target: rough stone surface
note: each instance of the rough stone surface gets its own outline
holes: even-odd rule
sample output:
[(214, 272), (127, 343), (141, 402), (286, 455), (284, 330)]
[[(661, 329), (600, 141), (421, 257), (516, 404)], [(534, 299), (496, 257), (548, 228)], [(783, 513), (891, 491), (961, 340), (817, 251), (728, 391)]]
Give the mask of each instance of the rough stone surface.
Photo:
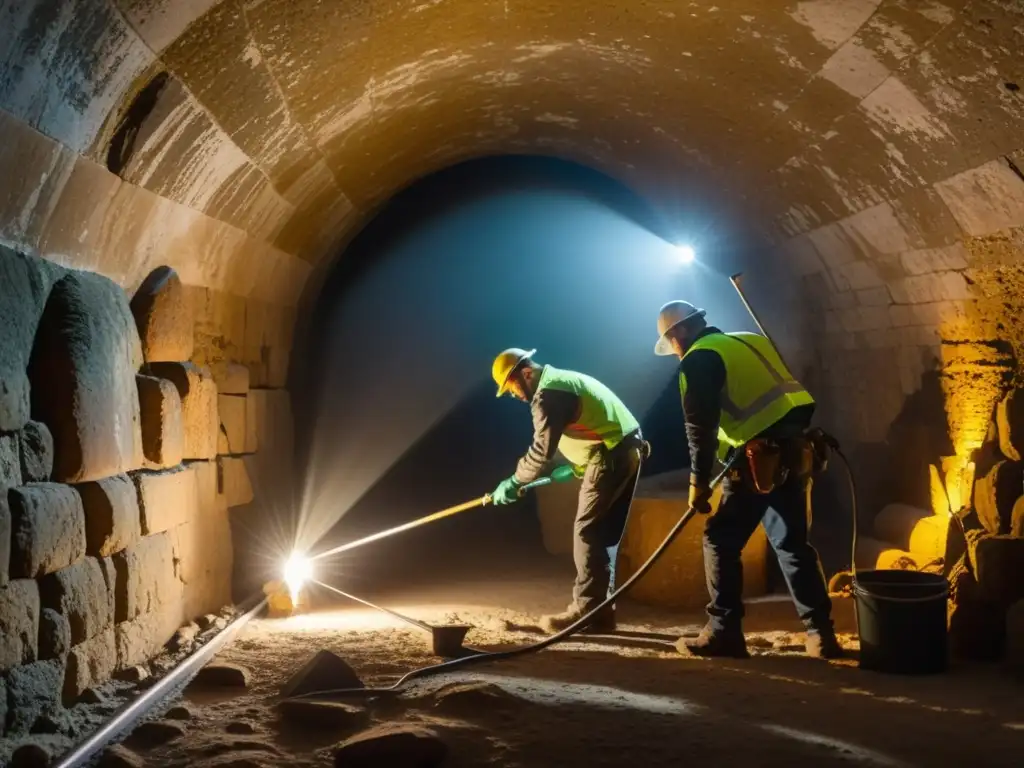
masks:
[(228, 507), (235, 507), (244, 505), (253, 501), (254, 493), (249, 474), (246, 458), (237, 457), (221, 456), (218, 460), (221, 490)]
[(248, 688), (250, 680), (250, 672), (243, 667), (233, 664), (218, 662), (211, 662), (201, 669), (194, 679), (192, 685), (199, 687), (222, 688)]
[(8, 705), (8, 733), (27, 733), (41, 716), (57, 713), (61, 707), (60, 699), (64, 674), (64, 666), (62, 661), (39, 661), (13, 668), (8, 672), (7, 681)]
[(93, 482), (82, 484), (76, 487), (82, 499), (85, 515), (87, 554), (98, 557), (107, 557), (135, 543), (141, 535), (138, 493), (132, 479), (125, 474)]
[(20, 433), (21, 466), (23, 481), (27, 483), (34, 482), (48, 482), (52, 476), (54, 456), (54, 449), (53, 438), (48, 428), (44, 423), (36, 421), (29, 421)]
[(1006, 458), (1012, 461), (1021, 461), (1024, 457), (1024, 391), (1015, 389), (999, 402), (996, 411), (996, 422), (998, 433), (999, 449)]
[(117, 656), (114, 627), (110, 626), (95, 636), (71, 649), (68, 655), (67, 664), (62, 694), (64, 704), (69, 705), (77, 701), (87, 688), (109, 681), (117, 666)]
[(51, 764), (51, 754), (43, 745), (36, 743), (27, 743), (19, 747), (12, 753), (11, 757), (10, 768), (48, 768)]
[(246, 432), (247, 398), (243, 396), (227, 395), (218, 395), (218, 409), (220, 421), (220, 427), (218, 451), (221, 454), (241, 454), (245, 452)]
[(399, 767), (433, 768), (442, 764), (448, 754), (448, 747), (434, 731), (424, 727), (395, 724), (386, 724), (370, 729), (339, 744), (335, 751), (334, 763), (337, 768), (358, 768), (385, 765)]
[(1003, 461), (997, 463), (988, 473), (976, 479), (974, 491), (974, 507), (981, 522), (987, 531), (992, 534), (1009, 533), (1014, 503), (1024, 492), (1024, 462)]
[(4, 587), (9, 581), (12, 532), (12, 524), (10, 510), (6, 491), (0, 488), (0, 588)]
[(105, 277), (86, 273), (71, 273), (54, 285), (40, 323), (29, 369), (33, 416), (46, 423), (55, 438), (54, 479), (66, 482), (78, 482), (111, 476), (140, 466), (142, 461), (139, 405), (134, 376), (143, 362), (138, 336), (123, 290)]
[[(1015, 502), (1011, 512), (1011, 519), (1009, 533), (1014, 536), (1020, 537), (1024, 537), (1024, 496), (1023, 496)], [(2, 561), (2, 552), (0, 552), (0, 561)], [(2, 509), (0, 509), (0, 515), (2, 515)], [(2, 522), (0, 522), (0, 528), (2, 528)], [(0, 508), (2, 508), (2, 503), (0, 503)]]
[(40, 615), (39, 625), (38, 656), (39, 660), (46, 660), (65, 659), (72, 644), (70, 623), (68, 618), (52, 608), (42, 608)]
[(119, 622), (128, 621), (141, 615), (156, 612), (174, 618), (174, 626), (164, 639), (170, 636), (180, 623), (181, 586), (175, 574), (172, 539), (167, 532), (144, 537), (136, 544), (112, 557), (116, 571), (115, 606), (115, 619)]
[(183, 721), (188, 721), (194, 719), (194, 714), (188, 707), (181, 705), (177, 705), (167, 710), (164, 716), (167, 719)]
[(969, 554), (979, 590), (983, 598), (1003, 605), (1007, 605), (1024, 598), (1024, 580), (1021, 576), (1024, 571), (1024, 539), (1005, 535), (998, 536), (984, 536), (969, 542)]
[(137, 381), (140, 406), (143, 451), (147, 468), (158, 469), (173, 467), (182, 461), (185, 437), (181, 398), (173, 383), (165, 379), (139, 375)]
[(259, 448), (259, 429), (258, 425), (259, 413), (259, 403), (253, 398), (246, 397), (245, 438), (243, 452), (249, 454), (257, 452)]
[(444, 686), (434, 694), (435, 703), (434, 708), (447, 715), (460, 716), (472, 716), (473, 712), (506, 710), (527, 703), (512, 695), (499, 686), (491, 683), (477, 682), (468, 683), (455, 683)]
[(217, 388), (209, 370), (190, 363), (154, 363), (147, 368), (150, 375), (170, 380), (176, 387), (182, 402), (182, 420), (184, 428), (183, 459), (213, 459), (217, 454), (217, 443), (219, 431), (219, 421), (217, 411)]
[(6, 683), (3, 677), (0, 675), (0, 738), (4, 735), (6, 729), (7, 713), (7, 692)]
[(138, 328), (145, 362), (179, 362), (191, 359), (194, 345), (192, 305), (176, 272), (169, 267), (160, 267), (153, 271), (142, 283), (131, 300), (130, 307)]
[(38, 586), (33, 580), (15, 580), (8, 583), (6, 587), (0, 588), (0, 671), (36, 660), (38, 656), (38, 643), (40, 624), (40, 600)]
[(18, 486), (22, 484), (22, 475), (19, 451), (19, 439), (17, 433), (0, 433), (0, 493), (7, 488)]
[(298, 699), (286, 700), (279, 702), (278, 706), (282, 719), (294, 727), (321, 730), (329, 729), (336, 733), (350, 732), (363, 727), (369, 722), (369, 713), (363, 708), (340, 702), (316, 701)]
[(130, 747), (143, 750), (161, 746), (185, 735), (185, 728), (177, 722), (157, 720), (143, 723), (136, 727), (126, 740), (126, 744)]
[(995, 661), (1002, 655), (1005, 636), (1005, 607), (984, 598), (973, 575), (967, 569), (956, 569), (950, 579), (951, 587), (948, 614), (948, 638), (950, 654), (956, 658), (978, 661)]
[(121, 670), (114, 676), (120, 680), (132, 683), (140, 683), (150, 678), (150, 673), (148, 669), (142, 666), (132, 666)]
[(97, 764), (99, 768), (142, 768), (146, 765), (143, 758), (131, 750), (121, 745), (115, 745), (105, 749)]
[(246, 366), (236, 363), (227, 362), (211, 366), (212, 371), (218, 388), (218, 392), (222, 395), (246, 395), (250, 387), (250, 377), (249, 370)]
[(140, 502), (142, 525), (142, 531), (146, 535), (167, 531), (192, 519), (196, 513), (197, 492), (195, 475), (190, 467), (184, 467), (161, 472), (138, 472), (134, 476)]
[(67, 617), (70, 627), (72, 644), (79, 644), (110, 628), (113, 622), (112, 605), (106, 579), (99, 563), (95, 558), (87, 557), (77, 563), (43, 578), (40, 582), (41, 606), (54, 610)]
[[(152, 612), (129, 621), (118, 623), (115, 627), (115, 638), (117, 657), (117, 667), (121, 670), (128, 670), (146, 663), (161, 650), (166, 642), (173, 634), (177, 627), (178, 621), (170, 619), (160, 612)], [(143, 675), (140, 679), (148, 676), (148, 671)]]
[(9, 491), (8, 498), (11, 516), (12, 535), (11, 554), (11, 575), (16, 578), (36, 578), (61, 569), (81, 559), (86, 551), (85, 520), (81, 497), (74, 488), (62, 484), (47, 483), (26, 486)]
[(97, 688), (88, 688), (81, 694), (80, 701), (86, 704), (103, 704), (108, 701), (107, 697)]
[(0, 242), (0, 328), (4, 329), (0, 337), (0, 432), (20, 430), (30, 419), (30, 389), (27, 370), (38, 324), (53, 283), (63, 274), (64, 270), (52, 263), (16, 252)]
[(363, 683), (350, 665), (342, 658), (327, 650), (319, 651), (291, 676), (279, 693), (284, 699), (318, 691), (347, 688), (363, 688)]
[(225, 727), (225, 732), (234, 735), (254, 735), (257, 731), (253, 724), (245, 721), (234, 721), (229, 723)]

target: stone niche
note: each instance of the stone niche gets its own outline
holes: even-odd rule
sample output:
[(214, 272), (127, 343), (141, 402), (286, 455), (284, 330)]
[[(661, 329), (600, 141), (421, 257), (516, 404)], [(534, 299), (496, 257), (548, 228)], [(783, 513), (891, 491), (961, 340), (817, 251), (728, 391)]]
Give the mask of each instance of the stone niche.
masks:
[[(253, 454), (258, 444), (269, 446), (287, 430), (281, 423), (286, 391), (265, 389), (250, 396), (251, 372), (242, 364), (256, 353), (246, 349), (246, 302), (242, 298), (237, 349), (218, 358), (216, 375), (206, 364), (196, 340), (208, 338), (209, 324), (198, 333), (190, 291), (168, 267), (154, 270), (131, 300), (119, 285), (100, 275), (68, 269), (0, 246), (0, 713), (0, 736), (23, 734), (77, 700), (86, 689), (106, 681), (120, 669), (148, 663), (182, 624), (230, 603), (234, 557), (228, 507), (255, 503), (249, 468), (261, 468), (262, 458)], [(227, 391), (232, 441), (230, 456), (217, 456), (220, 433), (218, 379)], [(281, 360), (272, 356), (255, 377), (260, 384), (282, 381)], [(266, 320), (252, 332), (261, 347), (279, 341)], [(287, 462), (269, 450), (265, 461), (273, 468)], [(274, 309), (272, 317), (290, 313)]]

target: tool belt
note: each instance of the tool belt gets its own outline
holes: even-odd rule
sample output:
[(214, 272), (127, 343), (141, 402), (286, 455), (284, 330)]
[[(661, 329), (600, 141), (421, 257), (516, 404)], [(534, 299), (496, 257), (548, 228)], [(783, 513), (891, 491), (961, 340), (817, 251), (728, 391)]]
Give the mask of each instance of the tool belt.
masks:
[(804, 479), (819, 475), (827, 468), (828, 452), (831, 447), (830, 439), (820, 428), (811, 428), (798, 435), (781, 438), (755, 438), (741, 448), (747, 461), (741, 463), (740, 475), (757, 494), (767, 494), (785, 483), (790, 477)]

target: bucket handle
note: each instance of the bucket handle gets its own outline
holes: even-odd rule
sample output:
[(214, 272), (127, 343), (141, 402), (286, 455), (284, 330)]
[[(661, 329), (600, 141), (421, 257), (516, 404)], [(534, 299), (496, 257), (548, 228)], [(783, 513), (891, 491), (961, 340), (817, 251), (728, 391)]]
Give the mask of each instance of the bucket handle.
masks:
[(933, 601), (940, 598), (944, 600), (948, 599), (949, 589), (948, 584), (942, 588), (941, 592), (938, 591), (929, 595), (920, 597), (898, 597), (881, 595), (871, 592), (858, 583), (854, 577), (853, 586), (853, 590), (855, 594), (863, 597), (870, 597), (873, 599), (901, 603), (919, 603)]

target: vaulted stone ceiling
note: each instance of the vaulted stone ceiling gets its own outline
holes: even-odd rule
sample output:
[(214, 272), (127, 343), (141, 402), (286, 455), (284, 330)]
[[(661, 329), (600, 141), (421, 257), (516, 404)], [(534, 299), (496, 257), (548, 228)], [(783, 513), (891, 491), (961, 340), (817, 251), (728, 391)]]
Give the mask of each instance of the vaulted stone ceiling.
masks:
[(814, 336), (847, 356), (880, 351), (896, 362), (889, 417), (923, 370), (922, 352), (936, 352), (940, 337), (1019, 339), (995, 314), (1020, 305), (1003, 279), (1018, 259), (1024, 212), (1021, 152), (1024, 148), (1024, 12), (1015, 0), (806, 0), (649, 0), (645, 2), (492, 0), (5, 0), (0, 3), (0, 132), (0, 172), (8, 182), (0, 199), (0, 237), (56, 261), (104, 272), (131, 290), (158, 264), (172, 265), (188, 284), (286, 307), (296, 306), (315, 273), (392, 193), (432, 170), (475, 156), (509, 152), (546, 153), (586, 163), (621, 179), (673, 218), (697, 209), (722, 212), (760, 240), (773, 268), (799, 279), (816, 313)]

